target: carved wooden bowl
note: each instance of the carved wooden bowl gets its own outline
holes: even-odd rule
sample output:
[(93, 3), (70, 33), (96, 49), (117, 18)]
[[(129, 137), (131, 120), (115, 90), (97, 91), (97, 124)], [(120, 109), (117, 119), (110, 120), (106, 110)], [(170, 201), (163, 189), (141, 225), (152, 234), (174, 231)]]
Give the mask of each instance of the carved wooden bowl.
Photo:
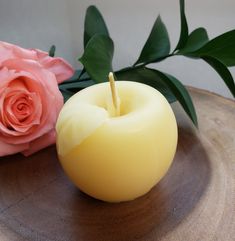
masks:
[(199, 118), (199, 130), (195, 129), (177, 103), (174, 107), (179, 125), (179, 142), (174, 162), (165, 178), (146, 195), (133, 201), (116, 204), (111, 204), (96, 200), (80, 192), (65, 176), (57, 159), (55, 146), (48, 148), (28, 158), (18, 155), (0, 158), (0, 241), (21, 241), (25, 240), (40, 241), (153, 241), (212, 241), (230, 241), (235, 240), (235, 102), (198, 89), (190, 88)]

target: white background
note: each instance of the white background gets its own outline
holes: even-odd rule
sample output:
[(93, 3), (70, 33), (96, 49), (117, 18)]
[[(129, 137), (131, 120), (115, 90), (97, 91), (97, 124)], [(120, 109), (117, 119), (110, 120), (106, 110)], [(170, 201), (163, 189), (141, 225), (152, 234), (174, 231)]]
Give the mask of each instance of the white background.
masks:
[[(83, 27), (86, 8), (92, 4), (97, 6), (102, 13), (108, 26), (110, 34), (115, 44), (115, 53), (113, 65), (116, 70), (133, 64), (137, 58), (148, 36), (156, 17), (160, 14), (164, 22), (167, 26), (173, 49), (178, 40), (180, 28), (179, 9), (179, 5), (178, 0), (147, 0), (143, 1), (135, 0), (120, 0), (116, 1), (106, 0), (99, 0), (95, 1), (85, 0), (0, 0), (0, 40), (17, 44), (27, 48), (39, 48), (47, 51), (53, 43), (57, 46), (56, 56), (61, 56), (68, 60), (74, 67), (79, 68), (82, 66), (75, 60), (82, 55), (83, 49)], [(190, 32), (198, 27), (205, 27), (208, 31), (210, 39), (220, 34), (235, 28), (235, 0), (186, 0), (186, 13)], [(223, 82), (211, 67), (199, 60), (193, 60), (182, 57), (173, 57), (155, 66), (161, 70), (165, 71), (175, 76), (185, 84), (207, 89), (225, 96), (231, 97), (231, 95)], [(234, 77), (235, 77), (235, 68), (230, 68)]]

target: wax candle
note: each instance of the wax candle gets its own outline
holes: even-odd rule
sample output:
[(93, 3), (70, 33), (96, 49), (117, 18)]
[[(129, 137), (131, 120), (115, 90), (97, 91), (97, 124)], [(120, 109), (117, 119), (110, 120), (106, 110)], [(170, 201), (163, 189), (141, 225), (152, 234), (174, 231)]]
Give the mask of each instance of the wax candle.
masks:
[(82, 191), (95, 198), (106, 201), (113, 202), (117, 202), (131, 200), (143, 195), (149, 191), (165, 174), (171, 165), (175, 153), (177, 142), (177, 126), (174, 114), (169, 104), (162, 94), (150, 86), (135, 82), (123, 81), (114, 82), (112, 74), (109, 74), (110, 84), (107, 82), (91, 86), (79, 92), (69, 99), (64, 106), (59, 116), (56, 127), (57, 135), (57, 150), (59, 159), (65, 172), (76, 186)]

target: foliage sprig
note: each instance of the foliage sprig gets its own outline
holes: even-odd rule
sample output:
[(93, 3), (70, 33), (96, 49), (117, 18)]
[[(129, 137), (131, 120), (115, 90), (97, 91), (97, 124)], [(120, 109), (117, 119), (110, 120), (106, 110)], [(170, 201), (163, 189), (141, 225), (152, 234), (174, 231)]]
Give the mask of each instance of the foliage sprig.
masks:
[[(189, 34), (187, 21), (185, 13), (185, 4), (184, 0), (180, 0), (180, 10), (181, 28), (179, 40), (173, 52), (170, 52), (170, 42), (168, 33), (165, 25), (162, 21), (159, 14), (153, 26), (150, 34), (141, 52), (139, 57), (133, 65), (116, 71), (113, 70), (112, 62), (114, 51), (114, 44), (111, 38), (103, 17), (99, 11), (95, 6), (88, 7), (85, 18), (84, 33), (84, 52), (82, 56), (79, 60), (84, 66), (83, 70), (77, 70), (74, 76), (69, 80), (59, 85), (59, 87), (66, 100), (78, 91), (91, 85), (102, 82), (107, 81), (109, 71), (113, 72), (118, 80), (125, 80), (141, 82), (149, 85), (157, 89), (166, 97), (169, 102), (179, 101), (185, 111), (197, 127), (197, 115), (190, 95), (184, 85), (177, 79), (171, 75), (152, 68), (147, 67), (149, 64), (156, 63), (173, 56), (179, 55), (196, 59), (202, 59), (212, 67), (218, 73), (235, 98), (235, 87), (234, 80), (228, 68), (235, 65), (235, 29), (227, 32), (209, 41), (206, 29), (201, 27), (196, 29)], [(50, 52), (54, 56), (55, 47), (53, 47)]]

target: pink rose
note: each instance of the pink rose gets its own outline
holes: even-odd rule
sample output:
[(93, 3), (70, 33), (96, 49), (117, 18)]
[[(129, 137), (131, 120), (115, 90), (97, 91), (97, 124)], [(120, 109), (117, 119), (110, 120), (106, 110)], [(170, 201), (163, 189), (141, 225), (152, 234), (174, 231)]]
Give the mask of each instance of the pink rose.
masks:
[(21, 48), (17, 46), (4, 42), (0, 42), (0, 156), (3, 156), (20, 152), (27, 156), (54, 143), (55, 143), (55, 124), (59, 113), (63, 105), (63, 98), (58, 88), (58, 84), (72, 76), (74, 72), (73, 68), (61, 58), (52, 58), (45, 52), (34, 49), (30, 50)]

